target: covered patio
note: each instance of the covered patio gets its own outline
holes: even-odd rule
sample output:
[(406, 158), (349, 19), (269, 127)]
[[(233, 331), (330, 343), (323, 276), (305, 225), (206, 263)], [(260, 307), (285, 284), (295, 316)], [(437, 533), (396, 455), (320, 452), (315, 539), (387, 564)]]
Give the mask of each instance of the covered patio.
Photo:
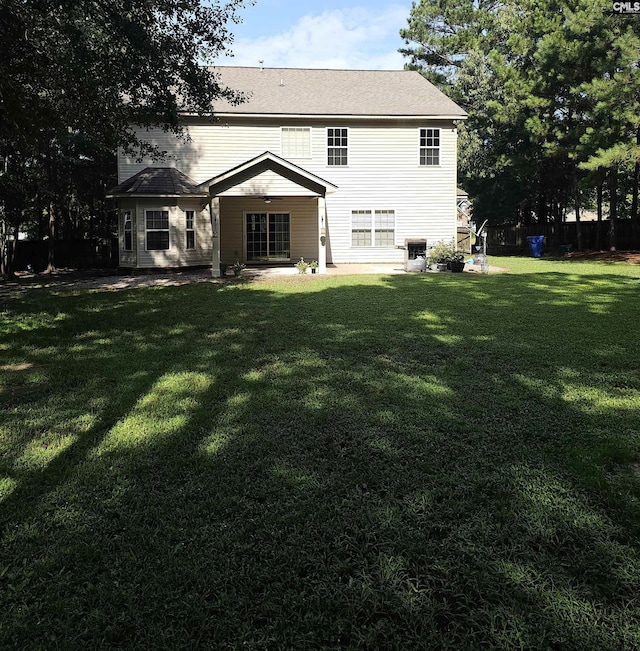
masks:
[(212, 227), (212, 276), (220, 277), (220, 263), (232, 264), (237, 260), (248, 265), (281, 265), (292, 264), (301, 257), (318, 261), (318, 273), (327, 273), (327, 236), (326, 194), (337, 191), (337, 186), (268, 151), (263, 154), (217, 176), (202, 184), (210, 196), (209, 205)]

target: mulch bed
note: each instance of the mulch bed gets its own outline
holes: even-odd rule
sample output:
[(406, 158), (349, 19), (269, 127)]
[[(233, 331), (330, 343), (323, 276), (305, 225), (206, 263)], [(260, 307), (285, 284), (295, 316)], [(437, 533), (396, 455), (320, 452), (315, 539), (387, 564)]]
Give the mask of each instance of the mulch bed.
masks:
[(632, 251), (586, 251), (582, 252), (573, 252), (565, 254), (563, 257), (572, 259), (593, 261), (616, 262), (626, 262), (630, 264), (640, 264), (640, 252)]

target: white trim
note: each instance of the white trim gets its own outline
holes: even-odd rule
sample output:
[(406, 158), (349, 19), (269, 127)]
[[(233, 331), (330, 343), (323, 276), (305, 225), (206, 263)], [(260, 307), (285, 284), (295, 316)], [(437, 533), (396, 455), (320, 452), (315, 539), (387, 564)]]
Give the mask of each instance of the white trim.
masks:
[(212, 277), (220, 277), (221, 273), (220, 268), (220, 200), (216, 197), (209, 200), (209, 215), (211, 220), (212, 236)]
[[(325, 163), (326, 167), (331, 169), (338, 168), (345, 168), (349, 166), (351, 135), (349, 127), (341, 126), (338, 127), (334, 126), (327, 126), (325, 129)], [(346, 156), (347, 160), (346, 164), (329, 164), (329, 151), (330, 147), (328, 142), (330, 129), (338, 129), (346, 131), (347, 144), (346, 149)], [(344, 147), (335, 147), (334, 145), (333, 149), (341, 149)]]
[[(422, 126), (418, 128), (418, 164), (420, 168), (437, 168), (441, 166), (442, 138), (442, 127), (427, 126)], [(438, 144), (437, 147), (425, 145), (425, 147), (421, 146), (422, 130), (425, 130), (425, 139), (428, 137), (426, 133), (427, 130), (437, 131)], [(438, 164), (426, 164), (421, 162), (423, 149), (425, 150), (430, 149), (432, 150), (437, 149), (438, 155)], [(431, 137), (435, 137), (435, 135)]]
[[(350, 243), (350, 249), (367, 250), (373, 250), (396, 249), (395, 243), (397, 231), (397, 212), (395, 208), (370, 208), (355, 208), (350, 211), (349, 231)], [(371, 225), (370, 229), (371, 241), (371, 245), (353, 245), (353, 216), (354, 212), (359, 213), (369, 213), (371, 220)], [(393, 236), (394, 244), (376, 245), (376, 226), (375, 219), (376, 213), (392, 213), (394, 218)]]
[(464, 120), (468, 119), (468, 115), (452, 114), (422, 114), (418, 115), (414, 114), (383, 115), (367, 114), (298, 114), (276, 113), (253, 113), (249, 112), (243, 113), (215, 112), (210, 114), (184, 113), (180, 114), (186, 117), (204, 117), (227, 118), (239, 117), (246, 118), (298, 119), (351, 120), (351, 121), (360, 119), (367, 120), (418, 120), (422, 121), (429, 120)]
[[(308, 161), (313, 159), (313, 126), (295, 125), (280, 125), (280, 154), (283, 158), (287, 159)], [(308, 148), (309, 156), (295, 156), (287, 154), (283, 151), (283, 131), (286, 129), (304, 131), (308, 131)]]
[[(184, 235), (185, 251), (193, 251), (197, 250), (196, 230), (196, 211), (193, 209), (187, 209), (182, 211), (184, 215)], [(188, 233), (193, 233), (193, 247), (188, 247)], [(192, 213), (191, 220), (192, 218), (192, 224), (191, 228), (188, 228), (188, 213)]]
[(279, 165), (302, 177), (307, 179), (312, 183), (324, 187), (326, 193), (335, 192), (338, 188), (337, 186), (324, 179), (310, 172), (302, 167), (268, 151), (253, 158), (202, 183), (199, 185), (209, 188), (213, 185), (217, 185), (267, 160), (273, 161), (274, 164)]
[(200, 199), (210, 197), (207, 193), (201, 192), (203, 193), (175, 194), (165, 194), (131, 193), (126, 193), (106, 194), (105, 198), (129, 198), (133, 200), (139, 199), (160, 198), (172, 198), (176, 199), (191, 198)]
[[(327, 247), (326, 234), (327, 230), (326, 225), (326, 199), (323, 197), (318, 197), (317, 201), (318, 217), (318, 238), (317, 242), (318, 250), (318, 274), (327, 274)], [(324, 239), (324, 246), (323, 243), (323, 237)]]
[[(121, 250), (124, 252), (129, 253), (133, 252), (134, 235), (133, 222), (133, 212), (130, 208), (128, 209), (120, 209), (121, 220), (120, 220), (122, 227), (122, 235)], [(131, 240), (131, 244), (130, 248), (126, 248), (126, 235), (127, 231), (126, 226), (126, 217), (127, 213), (129, 216), (130, 228)]]
[[(163, 207), (159, 208), (148, 208), (142, 207), (144, 223), (144, 241), (145, 251), (171, 251), (171, 212), (170, 207)], [(147, 229), (147, 212), (167, 212), (167, 229)], [(166, 231), (169, 237), (168, 246), (167, 248), (157, 249), (149, 249), (147, 236), (149, 232), (164, 232)]]

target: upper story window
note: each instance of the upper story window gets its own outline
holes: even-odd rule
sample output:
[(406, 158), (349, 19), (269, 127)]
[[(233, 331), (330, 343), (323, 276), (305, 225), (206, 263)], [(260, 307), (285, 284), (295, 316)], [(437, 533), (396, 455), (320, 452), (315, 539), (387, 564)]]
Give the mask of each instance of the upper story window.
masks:
[(146, 222), (146, 250), (167, 250), (170, 248), (169, 227), (169, 214), (167, 210), (147, 210), (145, 214)]
[(346, 166), (348, 163), (348, 128), (327, 128), (327, 162), (329, 166)]
[(122, 213), (123, 217), (123, 241), (122, 245), (124, 251), (133, 251), (133, 230), (132, 215), (131, 211), (127, 210)]
[(281, 127), (281, 153), (284, 158), (311, 158), (311, 127)]
[(194, 226), (195, 211), (191, 210), (187, 210), (185, 213), (185, 230), (186, 240), (185, 242), (186, 250), (191, 250), (195, 249), (195, 224)]
[(436, 166), (440, 164), (440, 128), (420, 128), (420, 166)]

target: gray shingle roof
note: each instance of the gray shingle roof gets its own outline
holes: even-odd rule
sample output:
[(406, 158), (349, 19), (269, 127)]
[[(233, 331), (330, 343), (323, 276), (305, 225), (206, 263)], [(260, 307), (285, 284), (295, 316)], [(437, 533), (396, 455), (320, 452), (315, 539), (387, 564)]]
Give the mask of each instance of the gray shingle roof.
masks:
[(123, 196), (140, 194), (147, 195), (202, 195), (203, 191), (198, 184), (178, 169), (166, 167), (148, 167), (107, 192), (107, 196)]
[(446, 116), (465, 117), (467, 113), (417, 72), (413, 71), (394, 71), (328, 70), (281, 68), (225, 67), (215, 68), (225, 86), (244, 92), (249, 96), (249, 100), (236, 107), (222, 100), (214, 103), (214, 111), (221, 113), (254, 114), (278, 114), (366, 116)]

